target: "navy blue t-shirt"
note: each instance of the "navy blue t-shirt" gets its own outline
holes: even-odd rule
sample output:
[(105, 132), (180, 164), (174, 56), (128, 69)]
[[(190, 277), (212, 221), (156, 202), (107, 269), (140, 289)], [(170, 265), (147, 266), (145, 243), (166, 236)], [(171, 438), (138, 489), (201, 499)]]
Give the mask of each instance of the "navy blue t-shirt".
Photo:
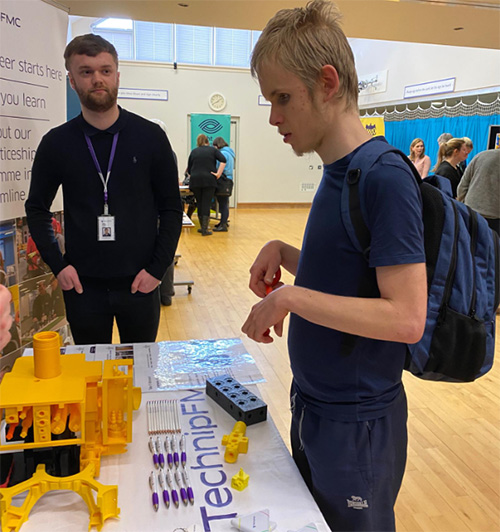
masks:
[[(375, 267), (425, 262), (421, 199), (415, 180), (405, 162), (396, 154), (385, 154), (372, 168), (366, 177), (364, 189), (360, 190), (363, 215), (371, 234), (371, 248), (369, 262), (354, 248), (344, 227), (341, 216), (341, 194), (345, 173), (355, 152), (325, 167), (323, 177), (313, 202), (305, 232), (295, 281), (296, 285), (326, 293), (344, 296), (358, 296), (362, 285), (363, 294), (379, 297)], [(386, 414), (401, 391), (401, 379), (407, 344), (357, 337), (353, 348), (346, 349), (345, 343), (349, 336), (336, 330), (314, 324), (292, 313), (290, 321), (288, 344), (294, 380), (300, 394), (318, 414), (340, 421), (358, 421), (377, 418)]]

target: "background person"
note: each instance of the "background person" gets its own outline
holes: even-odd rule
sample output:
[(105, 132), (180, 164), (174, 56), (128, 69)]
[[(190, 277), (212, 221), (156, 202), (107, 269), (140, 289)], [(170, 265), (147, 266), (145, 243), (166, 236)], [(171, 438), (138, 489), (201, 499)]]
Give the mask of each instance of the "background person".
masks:
[(32, 311), (32, 316), (35, 329), (38, 330), (45, 326), (48, 322), (52, 315), (52, 300), (50, 295), (47, 291), (45, 284), (45, 281), (38, 281), (38, 293), (33, 302)]
[(410, 146), (410, 153), (409, 158), (415, 166), (421, 177), (423, 179), (428, 176), (431, 164), (430, 156), (425, 155), (425, 146), (423, 140), (419, 138), (415, 138), (412, 142)]
[[(227, 142), (221, 137), (216, 137), (213, 142), (213, 146), (217, 148), (224, 156), (226, 160), (226, 165), (224, 169), (224, 173), (228, 179), (233, 180), (235, 155), (234, 150), (228, 146)], [(229, 204), (230, 195), (220, 195), (216, 193), (216, 197), (219, 205), (219, 210), (221, 214), (221, 219), (219, 223), (214, 226), (214, 231), (221, 232), (228, 232)], [(221, 165), (218, 161), (217, 166)]]
[[(266, 26), (252, 53), (251, 73), (258, 78), (262, 95), (271, 103), (269, 120), (297, 155), (316, 151), (324, 163), (324, 173), (311, 208), (301, 250), (277, 239), (265, 244), (250, 269), (250, 287), (262, 300), (253, 307), (241, 330), (253, 340), (267, 344), (274, 341), (268, 331), (271, 326), (277, 335), (282, 335), (284, 318), (290, 313), (288, 344), (293, 380), (291, 394), (292, 419), (291, 441), (294, 460), (332, 531), (395, 531), (394, 506), (404, 473), (407, 443), (407, 406), (402, 380), (407, 344), (417, 342), (423, 334), (427, 309), (425, 261), (421, 198), (410, 168), (393, 152), (381, 156), (366, 176), (364, 201), (371, 238), (370, 263), (356, 250), (345, 232), (340, 209), (342, 188), (351, 159), (370, 143), (384, 142), (369, 135), (358, 118), (358, 81), (353, 54), (339, 23), (340, 14), (331, 1), (314, 0), (305, 7), (279, 11)], [(295, 285), (281, 285), (266, 295), (276, 272), (281, 266), (295, 276)], [(356, 339), (348, 354), (344, 351), (346, 334)], [(371, 297), (360, 297), (360, 286), (364, 291)]]
[(26, 250), (27, 270), (26, 278), (31, 279), (42, 275), (46, 273), (41, 255), (31, 234), (27, 238)]
[[(473, 149), (473, 143), (471, 139), (467, 137), (462, 137), (465, 142), (465, 146), (467, 150), (467, 158)], [(458, 163), (457, 168), (461, 178), (462, 177), (464, 173), (467, 166), (467, 161), (466, 159)]]
[[(155, 342), (159, 322), (160, 306), (158, 285), (166, 270), (173, 260), (182, 224), (182, 213), (176, 165), (168, 139), (158, 126), (139, 116), (128, 112), (117, 105), (119, 78), (117, 53), (113, 45), (100, 36), (89, 34), (74, 38), (66, 48), (64, 55), (71, 85), (80, 99), (82, 113), (74, 119), (50, 131), (43, 138), (36, 152), (26, 210), (30, 231), (42, 256), (57, 277), (64, 294), (67, 316), (75, 342), (79, 344), (111, 343), (114, 318), (117, 322), (121, 343)], [(65, 208), (65, 235), (66, 255), (61, 254), (51, 223), (50, 206), (61, 184)], [(103, 227), (111, 227), (112, 236), (104, 239), (101, 231)]]
[(55, 237), (62, 255), (66, 254), (65, 253), (65, 248), (64, 237), (62, 233), (62, 228), (60, 222), (54, 217), (53, 216), (51, 222)]
[(51, 292), (51, 317), (54, 318), (64, 316), (65, 314), (64, 298), (63, 294), (56, 277), (52, 276), (49, 281)]
[[(162, 305), (167, 306), (171, 306), (172, 302), (172, 298), (175, 294), (174, 281), (175, 257), (174, 259), (165, 272), (161, 280), (160, 287), (160, 301)], [(166, 124), (162, 121), (158, 119), (151, 119), (152, 122), (157, 124), (162, 129), (164, 133), (168, 136)], [(176, 153), (172, 150), (172, 154), (174, 158), (177, 169), (178, 173), (178, 159)]]
[(0, 351), (10, 342), (11, 338), (11, 333), (10, 331), (13, 324), (13, 319), (11, 313), (11, 294), (9, 290), (2, 284), (0, 284)]
[(453, 138), (440, 146), (438, 154), (438, 160), (434, 169), (435, 174), (445, 177), (451, 182), (452, 194), (455, 199), (457, 193), (457, 188), (460, 181), (460, 174), (457, 168), (458, 164), (466, 159), (469, 153), (466, 147), (464, 139), (457, 138)]
[[(214, 197), (216, 186), (216, 181), (224, 171), (226, 160), (220, 151), (209, 145), (208, 137), (201, 133), (197, 138), (197, 147), (192, 150), (188, 159), (188, 163), (186, 171), (190, 177), (189, 185), (190, 189), (195, 195), (202, 236), (207, 236), (213, 234), (209, 227), (210, 209), (212, 201)], [(217, 162), (220, 163), (217, 169)]]
[(475, 156), (467, 167), (457, 189), (457, 199), (482, 215), (487, 221), (490, 227), (500, 235), (500, 149), (492, 149), (481, 152)]
[(437, 142), (439, 147), (443, 144), (444, 144), (449, 140), (453, 138), (453, 135), (445, 132), (446, 133), (443, 133), (438, 137)]

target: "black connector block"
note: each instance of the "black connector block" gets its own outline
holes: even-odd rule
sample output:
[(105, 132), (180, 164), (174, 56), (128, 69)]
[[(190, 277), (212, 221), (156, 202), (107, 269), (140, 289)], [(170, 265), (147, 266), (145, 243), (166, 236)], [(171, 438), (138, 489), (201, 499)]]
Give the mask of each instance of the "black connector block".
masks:
[(244, 422), (247, 426), (267, 420), (267, 405), (231, 376), (227, 375), (220, 376), (207, 379), (206, 384), (206, 394), (210, 397), (236, 420)]

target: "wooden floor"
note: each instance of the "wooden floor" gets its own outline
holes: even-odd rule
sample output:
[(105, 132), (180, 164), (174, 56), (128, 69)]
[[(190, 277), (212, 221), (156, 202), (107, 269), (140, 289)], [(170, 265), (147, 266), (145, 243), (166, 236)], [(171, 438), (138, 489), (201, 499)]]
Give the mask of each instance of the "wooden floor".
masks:
[[(396, 509), (398, 531), (449, 532), (479, 531), (500, 532), (500, 366), (498, 362), (490, 373), (475, 383), (460, 385), (426, 382), (405, 374), (405, 383), (409, 404), (409, 455), (406, 473)], [(195, 283), (190, 295), (184, 287), (177, 287), (172, 307), (163, 307), (158, 340), (178, 340), (240, 337), (258, 365), (267, 382), (258, 387), (287, 446), (290, 419), (288, 393), (291, 378), (285, 336), (269, 345), (256, 344), (242, 335), (240, 329), (251, 307), (258, 300), (248, 288), (248, 270), (260, 248), (267, 241), (278, 237), (300, 248), (308, 210), (303, 208), (287, 209), (245, 209), (231, 210), (229, 232), (203, 237), (194, 229), (183, 229), (178, 251), (181, 255), (175, 274), (176, 281), (191, 280)], [(292, 283), (292, 278), (285, 273), (283, 281)]]

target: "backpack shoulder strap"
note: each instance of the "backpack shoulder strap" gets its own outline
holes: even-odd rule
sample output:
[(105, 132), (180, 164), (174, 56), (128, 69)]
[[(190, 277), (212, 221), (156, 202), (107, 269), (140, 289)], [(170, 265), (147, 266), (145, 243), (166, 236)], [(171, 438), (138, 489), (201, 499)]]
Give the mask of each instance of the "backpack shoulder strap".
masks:
[(420, 187), (421, 179), (415, 167), (404, 153), (387, 143), (384, 137), (375, 137), (372, 140), (362, 145), (352, 159), (347, 169), (341, 195), (341, 214), (344, 226), (354, 247), (368, 260), (370, 249), (371, 235), (363, 216), (361, 195), (360, 191), (362, 183), (374, 164), (386, 153), (397, 153), (407, 163)]

